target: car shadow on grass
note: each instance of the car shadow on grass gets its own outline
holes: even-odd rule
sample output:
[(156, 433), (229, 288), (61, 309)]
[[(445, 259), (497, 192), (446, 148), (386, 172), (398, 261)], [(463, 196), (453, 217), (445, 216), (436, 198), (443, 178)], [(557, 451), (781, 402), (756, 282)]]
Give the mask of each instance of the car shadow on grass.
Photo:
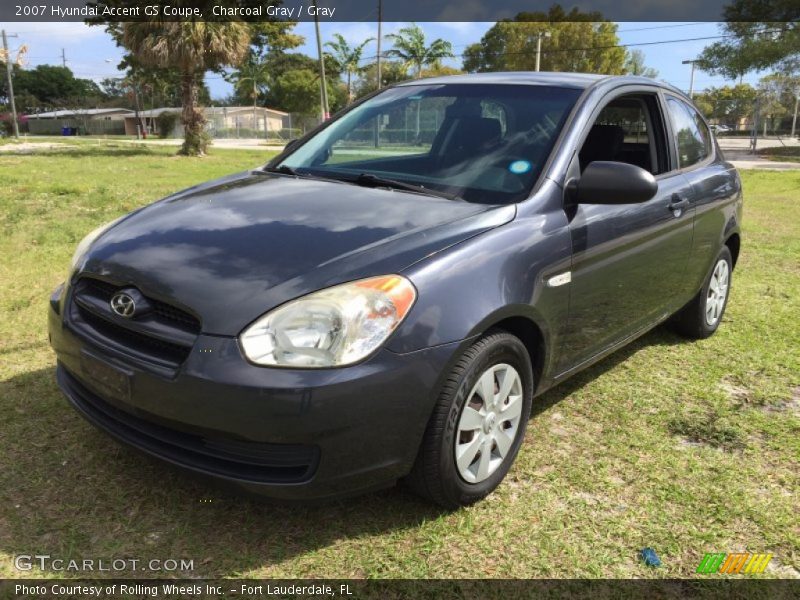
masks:
[(577, 392), (603, 374), (613, 369), (630, 358), (640, 350), (646, 347), (679, 345), (689, 343), (686, 338), (680, 336), (670, 329), (668, 325), (664, 324), (654, 329), (606, 357), (590, 367), (576, 374), (534, 399), (531, 414), (532, 419), (543, 413), (569, 396)]
[[(291, 558), (326, 548), (338, 540), (362, 538), (417, 527), (421, 522), (437, 518), (443, 511), (422, 501), (402, 487), (326, 504), (281, 503), (227, 491), (120, 444), (84, 421), (66, 402), (55, 383), (55, 368), (44, 368), (0, 382), (0, 454), (4, 466), (0, 471), (0, 555), (43, 554), (69, 559), (129, 557), (141, 560), (136, 570), (94, 573), (62, 572), (66, 576), (162, 576), (166, 573), (139, 570), (149, 559), (193, 559), (193, 569), (179, 574), (208, 577), (242, 575), (267, 569)], [(26, 577), (37, 573), (16, 571), (0, 559), (0, 576)]]
[[(0, 551), (13, 557), (22, 554), (45, 554), (70, 560), (126, 558), (140, 560), (135, 570), (104, 572), (61, 572), (65, 575), (94, 577), (119, 576), (150, 577), (182, 575), (201, 577), (264, 575), (292, 558), (315, 552), (325, 553), (337, 541), (370, 537), (413, 528), (444, 515), (444, 511), (417, 498), (402, 486), (350, 499), (314, 505), (280, 503), (226, 491), (122, 445), (88, 424), (66, 403), (55, 383), (54, 368), (43, 368), (0, 382), (0, 452), (5, 466), (0, 471)], [(540, 414), (647, 345), (680, 343), (681, 339), (660, 327), (534, 401), (534, 416)], [(192, 570), (167, 573), (140, 570), (152, 559), (186, 559), (194, 561)], [(0, 564), (0, 576), (24, 577), (36, 574)], [(290, 564), (291, 573), (298, 576), (317, 576)], [(339, 575), (367, 576), (355, 566), (353, 572)]]

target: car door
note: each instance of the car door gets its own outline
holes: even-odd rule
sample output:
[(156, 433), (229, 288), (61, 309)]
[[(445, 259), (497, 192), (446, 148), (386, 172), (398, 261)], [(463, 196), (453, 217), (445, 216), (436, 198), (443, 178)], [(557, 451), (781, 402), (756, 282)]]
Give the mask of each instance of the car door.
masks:
[(694, 197), (695, 217), (692, 255), (688, 264), (686, 278), (691, 287), (690, 292), (696, 292), (702, 285), (720, 249), (726, 227), (732, 222), (739, 185), (737, 177), (731, 166), (722, 159), (705, 122), (697, 110), (684, 99), (672, 94), (665, 94), (666, 104), (673, 126), (678, 165), (692, 186)]
[[(579, 367), (677, 309), (685, 284), (683, 280), (692, 245), (693, 229), (692, 187), (687, 179), (675, 166), (675, 156), (670, 143), (671, 135), (662, 97), (658, 92), (616, 96), (601, 110), (588, 131), (578, 158), (584, 162), (592, 160), (613, 160), (638, 164), (653, 173), (658, 184), (657, 194), (647, 202), (633, 204), (579, 204), (570, 222), (573, 256), (571, 276), (570, 302), (565, 351), (560, 367), (563, 374)], [(623, 142), (613, 139), (618, 127), (623, 127)], [(641, 142), (646, 139), (649, 161)], [(639, 104), (639, 113), (629, 107)]]

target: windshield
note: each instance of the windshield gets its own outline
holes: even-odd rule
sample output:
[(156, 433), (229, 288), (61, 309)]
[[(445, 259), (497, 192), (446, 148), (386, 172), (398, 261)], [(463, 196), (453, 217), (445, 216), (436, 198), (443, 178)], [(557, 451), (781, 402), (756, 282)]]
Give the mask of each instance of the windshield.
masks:
[(570, 110), (581, 92), (575, 89), (525, 85), (449, 84), (421, 85), (390, 88), (349, 111), (296, 149), (275, 167), (296, 173), (319, 176), (354, 182), (397, 187), (403, 184), (450, 195), (467, 201), (496, 204), (514, 202), (524, 199), (536, 181)]

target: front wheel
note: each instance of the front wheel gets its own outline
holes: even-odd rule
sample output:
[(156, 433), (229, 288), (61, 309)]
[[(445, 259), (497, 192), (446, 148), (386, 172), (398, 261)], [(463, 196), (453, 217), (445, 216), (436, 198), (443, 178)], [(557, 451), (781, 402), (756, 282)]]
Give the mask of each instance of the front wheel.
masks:
[(721, 251), (716, 260), (706, 283), (695, 298), (675, 315), (673, 322), (677, 331), (683, 335), (695, 339), (703, 339), (709, 337), (718, 329), (727, 305), (730, 290), (732, 275), (732, 256), (726, 245)]
[(530, 414), (533, 391), (533, 377), (530, 358), (525, 347), (519, 339), (505, 332), (496, 332), (484, 336), (466, 351), (453, 368), (447, 379), (427, 428), (415, 465), (409, 479), (412, 488), (423, 496), (447, 508), (456, 508), (474, 503), (492, 492), (505, 477), (519, 450)]

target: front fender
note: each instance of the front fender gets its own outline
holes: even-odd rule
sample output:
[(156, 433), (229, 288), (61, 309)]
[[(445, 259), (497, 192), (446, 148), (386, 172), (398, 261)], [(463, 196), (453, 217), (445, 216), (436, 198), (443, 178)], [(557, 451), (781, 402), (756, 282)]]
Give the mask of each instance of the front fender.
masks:
[[(566, 325), (569, 306), (569, 285), (550, 287), (547, 282), (552, 276), (571, 270), (571, 243), (567, 220), (561, 209), (542, 214), (518, 215), (514, 221), (465, 241), (410, 267), (404, 272), (418, 289), (418, 300), (406, 320), (387, 345), (391, 351), (403, 353), (471, 338), (509, 317), (524, 317), (534, 322), (541, 332), (546, 348), (555, 349)], [(549, 365), (554, 363), (554, 352), (548, 351), (543, 373), (545, 377), (550, 372)]]

